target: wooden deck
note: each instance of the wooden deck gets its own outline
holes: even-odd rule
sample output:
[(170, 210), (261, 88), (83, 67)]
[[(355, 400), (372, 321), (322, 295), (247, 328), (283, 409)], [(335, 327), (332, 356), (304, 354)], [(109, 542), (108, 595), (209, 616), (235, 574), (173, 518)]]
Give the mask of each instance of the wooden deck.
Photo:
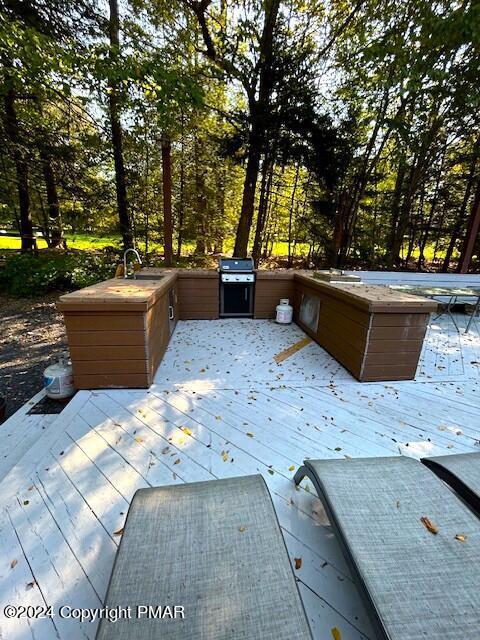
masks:
[[(470, 334), (457, 333), (445, 315), (429, 326), (416, 381), (393, 383), (359, 383), (314, 342), (278, 365), (274, 356), (305, 336), (297, 326), (280, 326), (267, 320), (180, 321), (150, 391), (80, 391), (59, 417), (26, 416), (23, 409), (2, 426), (2, 461), (0, 547), (0, 599), (3, 605), (52, 605), (56, 617), (37, 620), (8, 620), (0, 615), (0, 638), (7, 640), (94, 638), (97, 624), (58, 617), (59, 606), (101, 607), (113, 561), (130, 500), (137, 488), (261, 472), (267, 481), (291, 558), (303, 558), (297, 573), (301, 593), (316, 639), (332, 638), (331, 630), (337, 627), (343, 640), (372, 637), (367, 617), (322, 508), (307, 482), (297, 491), (291, 478), (305, 457), (330, 458), (455, 453), (478, 450), (480, 442), (480, 320), (474, 320)], [(459, 326), (465, 326), (469, 316), (457, 315)]]

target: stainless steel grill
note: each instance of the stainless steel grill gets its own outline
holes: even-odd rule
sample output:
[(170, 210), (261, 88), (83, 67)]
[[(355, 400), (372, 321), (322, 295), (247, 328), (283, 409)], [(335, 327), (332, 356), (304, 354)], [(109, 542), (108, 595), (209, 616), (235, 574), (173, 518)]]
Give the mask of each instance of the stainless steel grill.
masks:
[(234, 258), (221, 258), (219, 263), (220, 309), (220, 317), (252, 317), (254, 309), (254, 298), (255, 276), (253, 258)]

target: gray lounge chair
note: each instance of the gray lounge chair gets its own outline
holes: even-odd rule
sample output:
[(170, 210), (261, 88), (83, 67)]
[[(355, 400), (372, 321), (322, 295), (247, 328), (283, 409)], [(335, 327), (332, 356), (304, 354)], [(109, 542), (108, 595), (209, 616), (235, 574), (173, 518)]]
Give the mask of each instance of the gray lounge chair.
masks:
[[(105, 603), (109, 608), (132, 606), (132, 617), (114, 622), (101, 620), (96, 640), (224, 640), (232, 638), (246, 640), (311, 640), (312, 636), (280, 529), (268, 490), (261, 475), (138, 490), (133, 498), (110, 580)], [(184, 606), (184, 612), (178, 611), (177, 619), (162, 619), (134, 618), (138, 605)]]
[(472, 453), (458, 454), (427, 458), (423, 458), (421, 461), (440, 478), (453, 488), (480, 517), (480, 452)]
[[(480, 577), (480, 521), (437, 477), (418, 461), (406, 457), (344, 460), (307, 460), (294, 477), (298, 485), (306, 475), (310, 478), (325, 508), (331, 524), (369, 611), (378, 638), (393, 640), (418, 640), (425, 638), (440, 640), (478, 640), (480, 632), (480, 610), (478, 604)], [(439, 529), (437, 534), (431, 533), (421, 520), (424, 516)], [(464, 536), (463, 543), (456, 535)]]

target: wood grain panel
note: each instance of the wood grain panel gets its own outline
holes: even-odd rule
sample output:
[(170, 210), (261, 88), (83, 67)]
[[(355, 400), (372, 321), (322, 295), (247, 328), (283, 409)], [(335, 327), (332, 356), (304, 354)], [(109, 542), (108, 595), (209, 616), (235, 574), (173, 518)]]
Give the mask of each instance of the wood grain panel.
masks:
[(148, 311), (146, 320), (147, 326), (147, 343), (146, 347), (147, 355), (147, 364), (149, 376), (149, 381), (152, 382), (156, 371), (159, 365), (170, 340), (169, 305), (169, 299), (168, 294), (164, 296)]
[(419, 313), (374, 313), (372, 321), (372, 327), (403, 327), (407, 328), (414, 327), (423, 327), (428, 324), (429, 314)]
[(147, 362), (144, 358), (143, 360), (96, 360), (92, 367), (92, 361), (86, 361), (76, 360), (73, 365), (74, 376), (92, 374), (130, 374), (147, 373)]
[(295, 294), (294, 283), (292, 276), (283, 279), (279, 278), (275, 278), (263, 279), (257, 278), (255, 286), (254, 318), (276, 318), (276, 308), (281, 298), (288, 298), (293, 307)]
[(113, 374), (102, 374), (80, 375), (74, 377), (75, 385), (77, 389), (91, 389), (114, 388), (148, 388), (149, 384), (149, 379), (147, 374), (127, 374), (129, 373)]
[(368, 353), (388, 353), (392, 354), (392, 359), (399, 350), (403, 352), (412, 352), (418, 354), (421, 350), (423, 344), (423, 340), (374, 340), (370, 339), (368, 345)]
[(71, 331), (68, 335), (68, 341), (70, 346), (88, 346), (92, 347), (103, 346), (126, 346), (141, 345), (145, 344), (145, 331)]
[(363, 371), (362, 381), (371, 382), (375, 381), (404, 380), (414, 379), (416, 371), (416, 365), (387, 365), (371, 365)]
[(97, 347), (85, 346), (75, 346), (70, 348), (71, 357), (73, 361), (81, 360), (95, 362), (101, 360), (133, 360), (146, 359), (145, 345), (135, 345), (131, 346), (101, 346)]
[(179, 319), (183, 320), (200, 319), (215, 319), (219, 317), (219, 281), (218, 277), (189, 277), (183, 275), (177, 280), (178, 290), (178, 309)]
[(142, 312), (123, 315), (123, 314), (73, 314), (75, 315), (65, 314), (65, 323), (67, 332), (74, 331), (142, 331), (145, 329), (144, 316)]

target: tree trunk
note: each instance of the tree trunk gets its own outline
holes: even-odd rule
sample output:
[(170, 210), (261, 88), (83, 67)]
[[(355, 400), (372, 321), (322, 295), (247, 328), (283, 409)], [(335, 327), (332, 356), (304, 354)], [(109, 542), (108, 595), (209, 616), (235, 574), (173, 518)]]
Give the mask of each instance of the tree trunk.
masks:
[(299, 175), (300, 163), (297, 163), (295, 174), (294, 185), (293, 184), (292, 194), (289, 213), (288, 238), (288, 267), (290, 268), (292, 265), (292, 254), (291, 250), (292, 234), (292, 226), (294, 205)]
[(269, 196), (273, 174), (273, 164), (269, 159), (264, 158), (262, 169), (261, 186), (256, 228), (252, 254), (255, 265), (257, 268), (260, 260), (262, 245), (262, 239), (266, 221)]
[(185, 151), (184, 128), (184, 115), (182, 110), (181, 121), (181, 147), (179, 179), (179, 197), (178, 220), (177, 252), (177, 260), (180, 259), (183, 241), (185, 205)]
[[(273, 86), (273, 75), (272, 71), (274, 34), (279, 10), (280, 0), (266, 0), (264, 4), (265, 8), (265, 16), (262, 34), (260, 39), (259, 56), (260, 64), (258, 88), (258, 99), (250, 97), (249, 101), (251, 129), (250, 131), (246, 170), (241, 211), (237, 231), (234, 250), (234, 255), (241, 257), (247, 256), (249, 236), (253, 218), (256, 186), (260, 165), (260, 160), (264, 145), (266, 124), (270, 103), (270, 99)], [(255, 93), (251, 92), (251, 97)]]
[(119, 222), (119, 226), (125, 250), (133, 246), (132, 228), (128, 212), (128, 207), (126, 187), (126, 176), (123, 153), (122, 132), (120, 117), (120, 94), (118, 82), (115, 78), (117, 60), (119, 52), (119, 34), (120, 30), (118, 4), (118, 0), (109, 0), (110, 12), (109, 22), (110, 54), (113, 69), (109, 85), (109, 107), (113, 153), (114, 159), (116, 191)]
[(5, 129), (12, 145), (14, 162), (16, 171), (20, 218), (21, 251), (24, 252), (30, 251), (35, 248), (35, 239), (33, 235), (32, 219), (30, 209), (30, 201), (28, 179), (29, 175), (28, 164), (22, 145), (20, 138), (20, 132), (15, 107), (15, 93), (13, 88), (10, 88), (6, 91), (4, 100), (5, 108)]
[(464, 219), (471, 193), (474, 184), (474, 180), (478, 158), (477, 154), (478, 152), (479, 141), (478, 140), (474, 146), (472, 162), (471, 163), (461, 207), (457, 219), (453, 228), (451, 237), (444, 260), (442, 268), (444, 272), (448, 271), (451, 259), (464, 222)]
[(261, 137), (259, 132), (257, 132), (258, 126), (254, 123), (249, 139), (248, 156), (243, 190), (242, 205), (240, 216), (237, 229), (233, 255), (241, 258), (247, 256), (250, 232), (253, 219), (256, 187), (259, 170), (262, 145)]
[(459, 262), (458, 271), (463, 274), (467, 273), (470, 266), (472, 256), (479, 233), (480, 229), (480, 179), (477, 184), (477, 185), (466, 234)]
[(195, 219), (196, 235), (196, 243), (195, 254), (206, 254), (206, 219), (207, 213), (204, 176), (200, 164), (200, 146), (196, 131), (195, 133), (194, 138), (194, 159), (195, 181), (197, 208)]
[(60, 207), (55, 177), (50, 157), (43, 149), (40, 154), (46, 190), (48, 210), (48, 226), (50, 230), (49, 246), (53, 248), (61, 246), (65, 247), (65, 243), (63, 238), (63, 234)]
[(162, 180), (163, 202), (163, 223), (164, 245), (164, 264), (169, 267), (172, 266), (173, 258), (173, 236), (172, 213), (172, 188), (171, 165), (171, 142), (169, 136), (164, 133), (161, 140), (162, 164)]

